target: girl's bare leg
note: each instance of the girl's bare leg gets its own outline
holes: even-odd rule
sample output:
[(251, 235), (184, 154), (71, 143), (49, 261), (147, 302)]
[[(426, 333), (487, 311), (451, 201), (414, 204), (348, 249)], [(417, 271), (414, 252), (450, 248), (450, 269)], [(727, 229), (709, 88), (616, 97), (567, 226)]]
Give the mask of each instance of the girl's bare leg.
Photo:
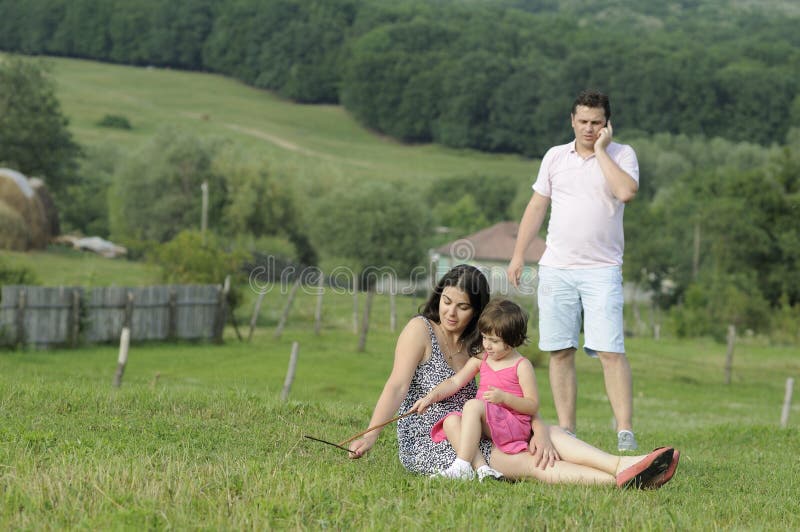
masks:
[[(456, 451), (458, 457), (463, 456), (460, 452), (462, 440), (462, 432), (463, 428), (462, 423), (462, 416), (451, 415), (446, 418), (443, 424), (443, 429), (448, 440)], [(476, 448), (475, 453), (472, 459), (467, 461), (471, 462), (473, 469), (476, 470), (481, 467), (487, 465), (487, 463), (478, 445)]]
[(475, 399), (471, 399), (465, 404), (462, 412), (461, 431), (461, 438), (457, 450), (458, 457), (469, 462), (475, 458), (476, 454), (480, 454), (479, 447), (480, 438), (483, 432), (483, 419), (485, 411), (485, 404), (481, 401)]
[(558, 427), (549, 427), (551, 442), (562, 459), (545, 470), (537, 468), (532, 455), (526, 452), (509, 455), (493, 447), (491, 458), (491, 467), (503, 473), (506, 477), (515, 479), (532, 478), (548, 483), (607, 484), (615, 483), (616, 474), (646, 457), (645, 455), (621, 457), (607, 453), (566, 433)]

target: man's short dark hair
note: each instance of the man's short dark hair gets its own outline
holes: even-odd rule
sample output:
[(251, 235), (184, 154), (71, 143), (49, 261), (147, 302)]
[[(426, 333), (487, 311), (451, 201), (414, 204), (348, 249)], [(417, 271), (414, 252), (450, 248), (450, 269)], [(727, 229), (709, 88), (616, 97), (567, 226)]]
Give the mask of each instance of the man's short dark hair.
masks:
[(589, 89), (581, 92), (574, 101), (572, 109), (572, 114), (575, 114), (578, 106), (583, 106), (591, 108), (603, 108), (605, 113), (606, 120), (609, 120), (611, 116), (610, 102), (608, 96), (601, 92)]

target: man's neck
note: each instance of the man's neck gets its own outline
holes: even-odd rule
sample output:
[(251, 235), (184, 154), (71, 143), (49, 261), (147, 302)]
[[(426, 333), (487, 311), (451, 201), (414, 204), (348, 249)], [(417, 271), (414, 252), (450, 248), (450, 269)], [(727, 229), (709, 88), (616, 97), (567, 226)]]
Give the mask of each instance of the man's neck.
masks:
[(581, 158), (586, 159), (593, 155), (594, 155), (594, 149), (583, 149), (577, 141), (577, 138), (574, 142), (574, 148), (576, 152)]

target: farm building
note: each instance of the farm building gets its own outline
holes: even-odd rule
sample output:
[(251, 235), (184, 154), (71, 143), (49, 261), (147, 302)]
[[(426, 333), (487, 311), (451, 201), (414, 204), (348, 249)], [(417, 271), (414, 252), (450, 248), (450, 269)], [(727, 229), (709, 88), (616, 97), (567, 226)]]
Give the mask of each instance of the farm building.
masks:
[(493, 295), (535, 294), (536, 286), (536, 266), (545, 249), (545, 241), (537, 236), (525, 252), (525, 270), (519, 290), (514, 288), (507, 279), (506, 271), (514, 249), (519, 226), (517, 222), (501, 222), (472, 234), (445, 244), (431, 251), (430, 258), (436, 269), (436, 280), (455, 265), (464, 263), (473, 265), (481, 269), (489, 281)]
[(37, 178), (29, 179), (19, 172), (6, 168), (0, 168), (0, 249), (20, 250), (43, 249), (59, 231), (58, 215), (53, 201), (43, 181)]

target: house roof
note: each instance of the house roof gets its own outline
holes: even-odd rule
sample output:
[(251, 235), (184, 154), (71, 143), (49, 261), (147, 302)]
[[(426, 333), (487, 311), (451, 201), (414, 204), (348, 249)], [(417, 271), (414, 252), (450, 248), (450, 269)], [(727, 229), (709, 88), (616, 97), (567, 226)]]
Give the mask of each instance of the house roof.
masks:
[[(508, 221), (499, 223), (462, 238), (450, 242), (439, 247), (435, 251), (441, 255), (455, 257), (461, 260), (480, 260), (509, 261), (512, 257), (517, 236), (519, 223)], [(538, 262), (545, 250), (545, 241), (537, 236), (526, 250), (524, 258), (526, 263)]]

